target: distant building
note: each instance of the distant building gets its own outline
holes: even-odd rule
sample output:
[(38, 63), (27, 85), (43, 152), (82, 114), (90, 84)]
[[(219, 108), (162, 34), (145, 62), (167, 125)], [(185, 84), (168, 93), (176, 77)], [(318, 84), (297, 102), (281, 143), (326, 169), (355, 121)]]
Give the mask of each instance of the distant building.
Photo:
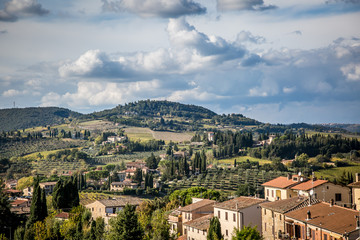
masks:
[(356, 173), (355, 176), (355, 182), (349, 184), (348, 187), (350, 187), (352, 192), (352, 203), (356, 210), (360, 210), (360, 173)]
[(208, 132), (208, 140), (209, 142), (213, 142), (214, 140), (214, 132)]
[(168, 222), (170, 226), (170, 234), (178, 236), (178, 235), (182, 235), (182, 217), (181, 213), (178, 209), (174, 209), (176, 210), (171, 211), (168, 217)]
[(110, 190), (113, 191), (122, 191), (126, 188), (133, 189), (137, 189), (138, 187), (138, 183), (134, 183), (130, 181), (124, 181), (122, 182), (112, 182), (110, 185)]
[(92, 214), (92, 218), (95, 219), (98, 217), (100, 217), (104, 218), (106, 224), (108, 221), (111, 217), (115, 217), (116, 216), (118, 211), (122, 210), (125, 206), (127, 204), (129, 204), (139, 206), (142, 201), (141, 199), (132, 197), (128, 197), (130, 198), (126, 198), (108, 199), (98, 200), (85, 206), (88, 210), (89, 209)]
[(51, 194), (52, 194), (57, 182), (42, 182), (44, 183), (39, 183), (40, 189), (41, 187), (44, 191), (45, 190), (46, 195)]

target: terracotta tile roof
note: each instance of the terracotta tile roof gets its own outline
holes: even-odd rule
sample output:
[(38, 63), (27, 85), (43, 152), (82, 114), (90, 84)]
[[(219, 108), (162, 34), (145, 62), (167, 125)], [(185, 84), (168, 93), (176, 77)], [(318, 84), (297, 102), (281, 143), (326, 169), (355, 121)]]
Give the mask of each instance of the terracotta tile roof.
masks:
[[(286, 217), (298, 220), (303, 222), (307, 222), (308, 224), (340, 234), (344, 234), (345, 232), (350, 233), (356, 230), (356, 220), (355, 216), (359, 215), (358, 211), (334, 205), (330, 207), (330, 204), (323, 202), (317, 204), (309, 206), (296, 210), (290, 212), (285, 214)], [(306, 220), (308, 210), (311, 214), (311, 220)]]
[(62, 212), (60, 213), (56, 215), (55, 214), (55, 218), (57, 218), (68, 219), (70, 215), (68, 212)]
[(231, 200), (225, 201), (221, 203), (217, 203), (214, 207), (224, 209), (232, 210), (234, 211), (243, 209), (257, 204), (261, 203), (265, 201), (265, 199), (262, 199), (250, 197), (244, 197), (242, 196)]
[(201, 230), (207, 230), (209, 228), (210, 224), (210, 220), (214, 215), (212, 214), (210, 214), (190, 221), (183, 224), (185, 226), (193, 227), (193, 228)]
[(179, 211), (184, 212), (191, 212), (200, 208), (204, 207), (208, 205), (214, 205), (215, 203), (215, 201), (213, 200), (204, 199), (195, 203), (193, 203), (184, 207), (180, 208)]
[[(303, 197), (295, 197), (288, 199), (280, 200), (272, 202), (267, 202), (260, 204), (261, 207), (281, 213), (285, 213), (293, 210), (307, 206), (309, 203), (309, 198)], [(314, 204), (319, 202), (320, 201), (316, 199), (312, 199), (311, 201), (313, 205)]]
[(303, 182), (295, 186), (291, 187), (291, 189), (296, 190), (302, 190), (307, 191), (312, 189), (313, 188), (321, 185), (328, 182), (327, 180), (318, 180), (312, 181), (314, 180), (308, 180), (310, 181)]
[(41, 186), (48, 186), (55, 185), (58, 183), (56, 182), (43, 182), (38, 184)]
[(286, 177), (281, 176), (269, 181), (262, 184), (264, 186), (274, 187), (279, 188), (283, 188), (283, 189), (291, 187), (300, 183), (300, 182), (295, 181), (292, 179), (290, 179), (290, 180)]
[(8, 193), (22, 193), (22, 191), (13, 189), (6, 189), (5, 192)]
[(187, 240), (187, 235), (183, 235), (179, 237), (178, 236), (177, 240)]
[(22, 199), (18, 199), (16, 200), (15, 200), (12, 202), (11, 203), (12, 206), (17, 206), (22, 204), (25, 203), (29, 202), (29, 200)]
[(347, 185), (349, 187), (360, 188), (360, 181), (356, 182), (354, 182)]

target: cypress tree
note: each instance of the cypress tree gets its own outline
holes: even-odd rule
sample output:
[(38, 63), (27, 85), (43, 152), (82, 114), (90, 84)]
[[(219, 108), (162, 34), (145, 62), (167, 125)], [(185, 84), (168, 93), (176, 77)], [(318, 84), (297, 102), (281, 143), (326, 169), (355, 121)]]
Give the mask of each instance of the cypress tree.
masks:
[(214, 217), (210, 219), (210, 226), (208, 231), (207, 240), (218, 240), (222, 239), (221, 228), (221, 226), (218, 218), (216, 217)]
[[(44, 217), (44, 207), (42, 201), (42, 191), (39, 185), (39, 179), (37, 178), (34, 183), (33, 188), (33, 192), (32, 201), (30, 209), (30, 215), (26, 225), (28, 229), (34, 222), (41, 221), (47, 216)], [(46, 204), (46, 199), (45, 201), (45, 206)]]
[(46, 194), (44, 189), (41, 189), (41, 216), (42, 220), (44, 219), (48, 216), (47, 205), (46, 198)]

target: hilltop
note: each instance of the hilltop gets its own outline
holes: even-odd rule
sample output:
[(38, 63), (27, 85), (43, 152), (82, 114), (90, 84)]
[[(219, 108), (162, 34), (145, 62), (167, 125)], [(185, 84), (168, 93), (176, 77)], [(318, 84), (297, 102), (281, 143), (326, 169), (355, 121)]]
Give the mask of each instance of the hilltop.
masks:
[(72, 111), (68, 109), (56, 107), (31, 107), (27, 108), (20, 108), (4, 109), (0, 109), (0, 131), (9, 131), (17, 129), (22, 129), (34, 127), (39, 126), (43, 126), (56, 124), (60, 124), (71, 121), (72, 119), (81, 117), (83, 114)]

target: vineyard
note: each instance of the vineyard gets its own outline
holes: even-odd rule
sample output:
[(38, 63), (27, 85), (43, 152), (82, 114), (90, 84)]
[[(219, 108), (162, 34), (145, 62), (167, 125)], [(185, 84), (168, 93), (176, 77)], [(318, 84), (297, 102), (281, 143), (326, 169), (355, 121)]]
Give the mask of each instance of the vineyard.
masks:
[(40, 160), (36, 160), (38, 161), (32, 161), (32, 168), (37, 171), (38, 174), (42, 174), (47, 175), (51, 173), (51, 171), (56, 170), (59, 175), (63, 174), (72, 173), (82, 169), (85, 169), (89, 166), (83, 160), (79, 161), (75, 161), (71, 162), (58, 160), (56, 161)]
[(19, 156), (23, 156), (31, 153), (61, 149), (78, 147), (84, 145), (86, 141), (65, 141), (57, 139), (52, 139), (45, 138), (41, 139), (38, 139), (18, 141), (11, 141), (4, 143), (0, 143), (0, 158), (9, 158)]
[(288, 173), (277, 171), (268, 171), (260, 170), (256, 168), (247, 169), (239, 168), (223, 169), (219, 169), (211, 168), (213, 169), (208, 169), (206, 174), (201, 174), (197, 176), (192, 175), (191, 177), (173, 181), (170, 186), (176, 189), (184, 189), (195, 186), (202, 186), (202, 187), (230, 192), (236, 191), (241, 184), (248, 184), (252, 186), (256, 189), (256, 193), (262, 194), (263, 188), (261, 184), (275, 178), (279, 176), (284, 176)]

